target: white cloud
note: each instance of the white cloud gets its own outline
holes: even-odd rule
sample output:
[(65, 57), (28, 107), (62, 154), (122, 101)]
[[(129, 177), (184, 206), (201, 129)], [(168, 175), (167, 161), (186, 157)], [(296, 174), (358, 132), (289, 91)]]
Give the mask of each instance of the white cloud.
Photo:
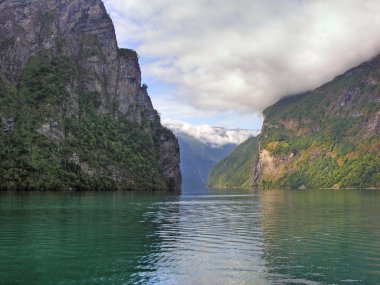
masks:
[(219, 127), (215, 127), (207, 125), (196, 126), (183, 122), (177, 121), (167, 120), (162, 123), (176, 134), (185, 134), (196, 138), (205, 143), (216, 146), (216, 147), (221, 146), (228, 144), (240, 144), (249, 138), (257, 135), (261, 132), (257, 130), (235, 129), (227, 129)]
[(168, 121), (175, 120), (183, 122), (187, 122), (193, 125), (201, 125), (206, 124), (218, 126), (229, 129), (235, 128), (246, 129), (261, 129), (263, 119), (262, 115), (254, 114), (241, 114), (237, 112), (230, 111), (224, 112), (211, 111), (206, 111), (199, 109), (187, 104), (171, 95), (164, 95), (154, 90), (150, 90), (152, 101), (154, 106), (159, 112), (163, 121)]
[(380, 1), (376, 0), (265, 0), (184, 0), (104, 0), (116, 25), (117, 36), (122, 46), (134, 46), (142, 57), (149, 59), (149, 64), (142, 66), (144, 74), (158, 78), (177, 87), (176, 95), (199, 109), (220, 111), (235, 110), (242, 112), (259, 112), (283, 96), (315, 88), (348, 69), (380, 53)]

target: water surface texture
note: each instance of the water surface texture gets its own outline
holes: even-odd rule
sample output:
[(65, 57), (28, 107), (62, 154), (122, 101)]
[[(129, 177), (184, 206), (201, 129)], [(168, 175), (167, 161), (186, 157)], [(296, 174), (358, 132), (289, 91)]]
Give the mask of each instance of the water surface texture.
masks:
[(162, 194), (126, 192), (102, 193), (0, 193), (0, 284), (211, 284), (380, 284), (380, 191), (276, 191), (230, 190), (210, 191), (179, 196)]

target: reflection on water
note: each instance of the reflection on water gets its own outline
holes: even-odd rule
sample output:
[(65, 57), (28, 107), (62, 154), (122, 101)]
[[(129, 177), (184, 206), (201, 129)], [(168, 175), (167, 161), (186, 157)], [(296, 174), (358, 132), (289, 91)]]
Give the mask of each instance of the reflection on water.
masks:
[[(261, 227), (260, 195), (248, 193), (244, 195), (225, 195), (183, 196), (180, 201), (159, 203), (157, 211), (147, 213), (146, 217), (156, 224), (158, 229), (156, 235), (161, 238), (160, 250), (146, 257), (154, 270), (150, 272), (138, 273), (149, 284), (244, 284), (244, 282), (253, 281), (257, 284), (269, 284), (265, 279), (265, 269), (262, 257), (263, 239)], [(178, 215), (172, 215), (176, 210)]]
[(50, 193), (8, 194), (0, 194), (0, 268), (1, 284), (128, 284), (138, 268), (142, 256), (147, 256), (157, 245), (158, 239), (154, 233), (157, 229), (155, 224), (143, 221), (146, 211), (154, 207), (154, 203), (163, 198), (155, 195), (136, 195), (136, 193), (92, 193), (74, 194)]
[(280, 191), (210, 190), (179, 196), (149, 193), (58, 193), (0, 194), (0, 284), (262, 284), (380, 284), (380, 191)]
[(264, 256), (268, 270), (268, 275), (273, 280), (277, 279), (295, 283), (308, 284), (313, 280), (317, 284), (380, 284), (380, 193), (375, 191), (266, 191), (262, 192), (262, 196), (264, 247)]

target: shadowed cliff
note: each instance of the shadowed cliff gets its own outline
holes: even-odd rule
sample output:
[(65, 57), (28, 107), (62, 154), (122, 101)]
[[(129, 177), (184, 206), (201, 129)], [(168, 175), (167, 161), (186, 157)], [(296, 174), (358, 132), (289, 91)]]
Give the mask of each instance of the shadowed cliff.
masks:
[(179, 149), (177, 140), (172, 133), (161, 125), (159, 115), (153, 107), (145, 84), (141, 85), (141, 75), (137, 53), (132, 50), (118, 48), (113, 24), (101, 0), (48, 0), (36, 1), (15, 0), (0, 2), (0, 31), (2, 35), (0, 42), (0, 117), (2, 128), (0, 132), (0, 155), (2, 162), (0, 167), (1, 189), (163, 189), (180, 190), (181, 180), (179, 165)]

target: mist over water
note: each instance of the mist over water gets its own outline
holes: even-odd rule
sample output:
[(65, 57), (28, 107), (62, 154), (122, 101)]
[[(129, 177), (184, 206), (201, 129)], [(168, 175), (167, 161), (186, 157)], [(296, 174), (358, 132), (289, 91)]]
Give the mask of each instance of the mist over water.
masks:
[(0, 193), (0, 275), (2, 284), (379, 284), (380, 280), (380, 191), (302, 191), (200, 190), (196, 194), (188, 193), (178, 196), (156, 193), (117, 192), (109, 193)]

